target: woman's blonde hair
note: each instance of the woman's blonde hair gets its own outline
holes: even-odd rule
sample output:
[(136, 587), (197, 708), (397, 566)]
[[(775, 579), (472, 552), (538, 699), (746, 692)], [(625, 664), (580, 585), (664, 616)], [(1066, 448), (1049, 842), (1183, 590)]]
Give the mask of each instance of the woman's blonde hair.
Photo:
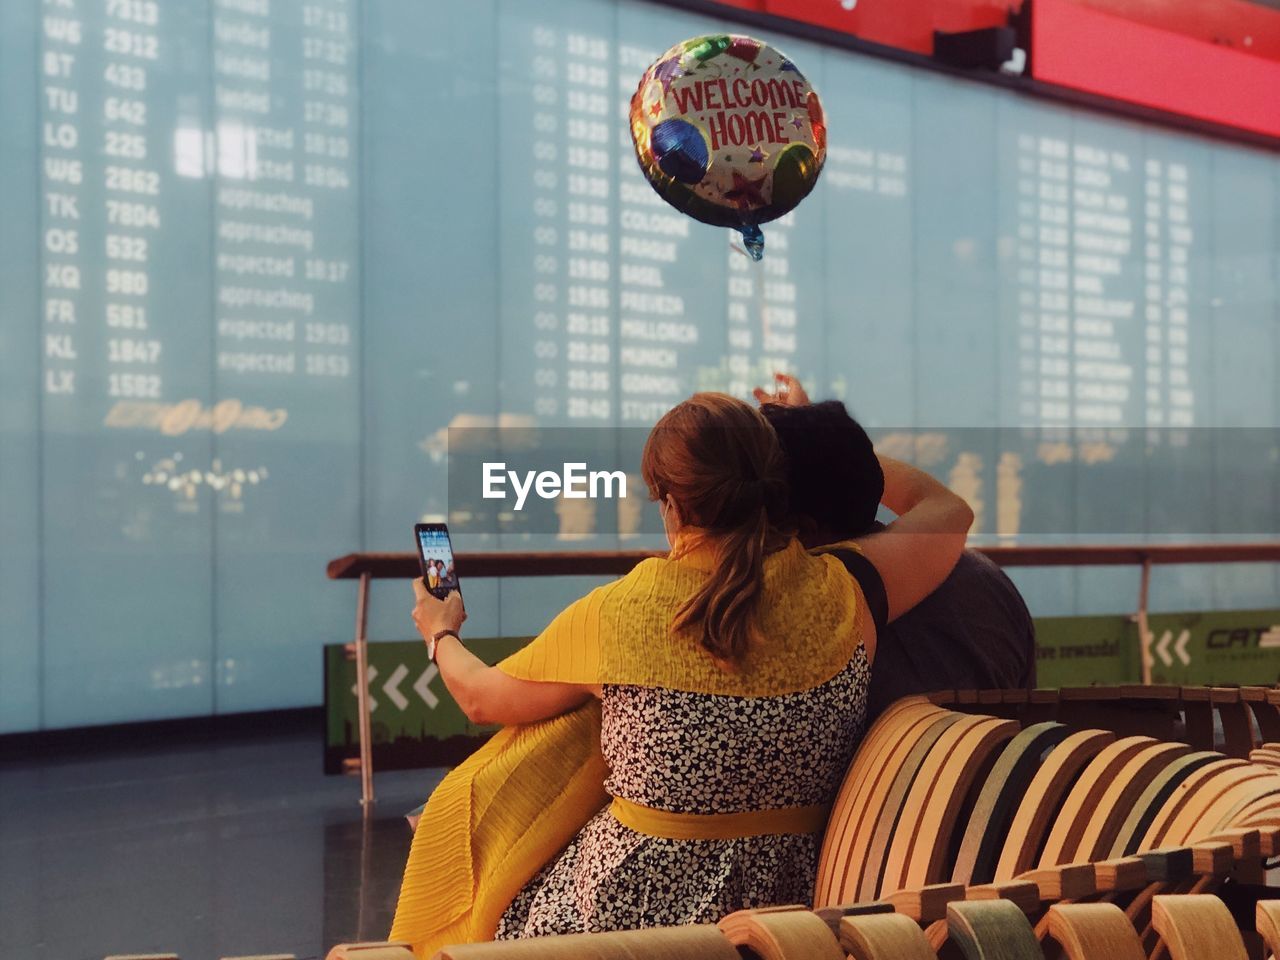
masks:
[(758, 633), (757, 608), (762, 586), (764, 557), (786, 539), (777, 526), (786, 518), (787, 496), (785, 461), (774, 430), (757, 409), (723, 393), (699, 393), (670, 410), (655, 426), (647, 439), (642, 458), (642, 473), (652, 499), (660, 501), (670, 495), (678, 507), (683, 523), (705, 530), (714, 546), (714, 565), (704, 584), (678, 611), (672, 623), (673, 633), (690, 626), (698, 630), (701, 644), (718, 659), (736, 665)]

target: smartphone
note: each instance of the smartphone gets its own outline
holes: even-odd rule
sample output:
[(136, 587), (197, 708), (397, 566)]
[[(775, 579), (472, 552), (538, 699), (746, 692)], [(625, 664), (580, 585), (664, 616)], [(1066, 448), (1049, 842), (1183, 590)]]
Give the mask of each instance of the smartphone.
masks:
[(422, 578), (429, 591), (439, 599), (443, 599), (453, 590), (461, 591), (454, 565), (454, 559), (447, 525), (442, 523), (417, 523), (414, 528)]

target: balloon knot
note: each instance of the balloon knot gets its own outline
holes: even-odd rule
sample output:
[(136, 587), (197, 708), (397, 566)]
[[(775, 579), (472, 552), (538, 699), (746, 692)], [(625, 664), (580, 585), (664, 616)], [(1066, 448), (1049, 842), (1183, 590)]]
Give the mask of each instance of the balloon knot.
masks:
[(763, 233), (758, 225), (751, 225), (737, 228), (742, 235), (745, 249), (753, 261), (761, 261), (763, 257), (765, 240)]

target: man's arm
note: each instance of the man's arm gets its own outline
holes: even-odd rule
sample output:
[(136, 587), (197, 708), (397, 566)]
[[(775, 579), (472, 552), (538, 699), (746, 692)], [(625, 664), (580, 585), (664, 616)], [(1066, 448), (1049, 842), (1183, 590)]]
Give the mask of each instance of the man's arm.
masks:
[(899, 516), (883, 531), (860, 538), (856, 541), (877, 569), (885, 585), (891, 621), (914, 606), (936, 589), (953, 569), (963, 550), (974, 515), (967, 503), (925, 472), (895, 459), (878, 456), (885, 480), (883, 503)]
[[(939, 586), (954, 567), (964, 547), (973, 514), (967, 503), (925, 472), (892, 458), (877, 456), (884, 474), (883, 503), (899, 516), (885, 530), (856, 539), (865, 555), (877, 569), (885, 586), (890, 621), (910, 609)], [(811, 401), (795, 376), (780, 372), (774, 374), (775, 394), (758, 387), (753, 394), (762, 405), (773, 403), (789, 406), (805, 406)]]

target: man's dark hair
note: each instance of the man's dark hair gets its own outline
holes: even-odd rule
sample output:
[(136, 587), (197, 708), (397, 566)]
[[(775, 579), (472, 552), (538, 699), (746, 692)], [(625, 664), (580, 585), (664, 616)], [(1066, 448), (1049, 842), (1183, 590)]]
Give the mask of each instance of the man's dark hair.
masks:
[(883, 492), (884, 476), (869, 436), (840, 401), (825, 401), (815, 404), (793, 407), (776, 404), (764, 404), (762, 411), (775, 430), (787, 461), (791, 508), (803, 538), (806, 525), (839, 540), (861, 536), (872, 527)]

